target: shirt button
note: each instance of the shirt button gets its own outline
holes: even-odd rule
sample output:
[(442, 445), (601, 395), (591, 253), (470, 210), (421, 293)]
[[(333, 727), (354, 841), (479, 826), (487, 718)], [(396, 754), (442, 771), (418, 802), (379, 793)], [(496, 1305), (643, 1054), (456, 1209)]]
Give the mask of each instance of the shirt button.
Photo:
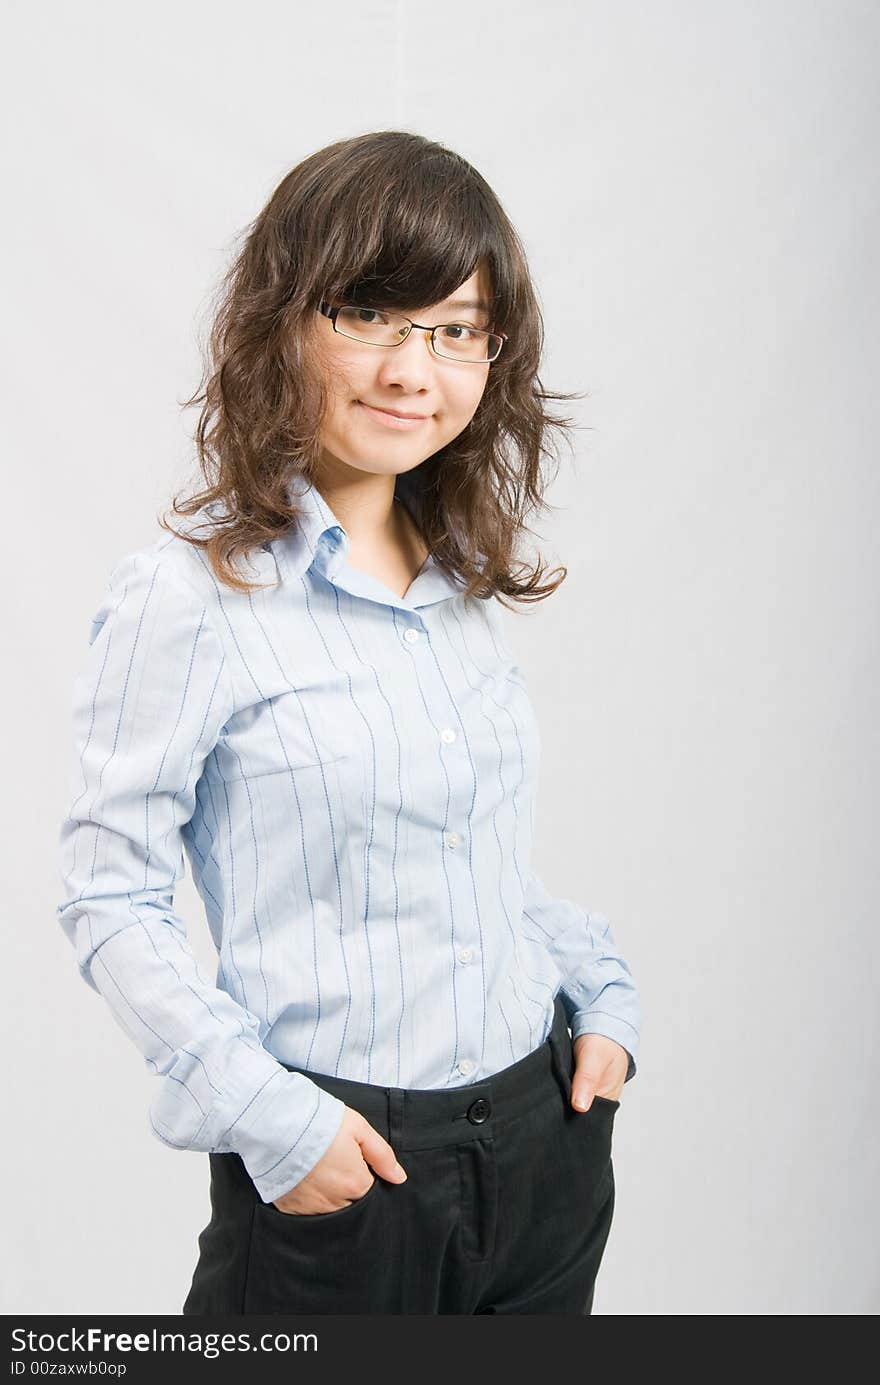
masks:
[(466, 964), (472, 960), (473, 954), (473, 950), (469, 948), (464, 948), (459, 950), (458, 954), (458, 958), (461, 963)]
[(475, 1065), (473, 1061), (468, 1059), (464, 1059), (459, 1063), (458, 1068), (462, 1075), (469, 1075), (474, 1069)]
[(451, 728), (443, 728), (440, 733), (441, 740), (446, 743), (453, 743), (456, 739), (456, 732)]
[(447, 832), (445, 835), (446, 844), (451, 848), (457, 847), (460, 843), (461, 839), (458, 833), (452, 832)]
[(404, 636), (403, 637), (407, 642), (412, 643), (419, 639), (419, 631), (412, 627), (408, 627), (404, 632)]

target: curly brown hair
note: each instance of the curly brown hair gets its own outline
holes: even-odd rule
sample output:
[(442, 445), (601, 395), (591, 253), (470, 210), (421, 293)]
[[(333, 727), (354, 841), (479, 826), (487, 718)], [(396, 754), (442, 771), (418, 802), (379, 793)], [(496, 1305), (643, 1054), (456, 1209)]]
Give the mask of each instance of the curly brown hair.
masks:
[(509, 336), (491, 368), (474, 417), (457, 437), (396, 481), (396, 493), (406, 505), (435, 560), (465, 584), (465, 594), (485, 599), (496, 594), (524, 603), (543, 599), (558, 588), (568, 571), (558, 566), (545, 583), (546, 565), (517, 561), (515, 552), (532, 513), (549, 508), (542, 462), (556, 457), (547, 444), (551, 429), (564, 435), (577, 424), (546, 413), (546, 402), (583, 397), (545, 391), (537, 374), (543, 347), (543, 321), (521, 241), (492, 189), (465, 159), (441, 144), (414, 133), (388, 130), (342, 139), (310, 155), (288, 172), (244, 234), (244, 241), (220, 283), (199, 390), (181, 406), (202, 405), (195, 441), (205, 488), (171, 503), (174, 515), (206, 514), (205, 523), (178, 531), (162, 516), (160, 526), (204, 550), (219, 581), (242, 592), (261, 588), (238, 573), (233, 560), (278, 537), (300, 517), (289, 486), (297, 472), (314, 482), (321, 457), (320, 431), (329, 396), (313, 350), (318, 305), (325, 299), (398, 310), (441, 302), (482, 266), (492, 287), (493, 327)]

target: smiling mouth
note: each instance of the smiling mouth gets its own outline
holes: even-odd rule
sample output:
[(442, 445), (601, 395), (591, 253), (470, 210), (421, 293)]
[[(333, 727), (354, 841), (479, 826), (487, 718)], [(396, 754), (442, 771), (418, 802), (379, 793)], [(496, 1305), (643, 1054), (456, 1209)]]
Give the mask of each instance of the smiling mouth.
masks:
[(365, 409), (367, 417), (382, 425), (405, 431), (411, 431), (426, 422), (430, 415), (424, 415), (405, 417), (369, 405), (359, 399), (356, 404)]

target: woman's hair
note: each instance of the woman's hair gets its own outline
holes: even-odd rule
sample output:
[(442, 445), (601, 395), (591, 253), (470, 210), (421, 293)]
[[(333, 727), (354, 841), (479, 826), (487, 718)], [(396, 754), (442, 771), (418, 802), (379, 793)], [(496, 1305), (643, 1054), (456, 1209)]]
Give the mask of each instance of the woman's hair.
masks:
[(547, 567), (517, 561), (516, 550), (532, 511), (547, 509), (542, 461), (555, 456), (546, 443), (551, 429), (566, 433), (575, 423), (546, 413), (546, 402), (581, 397), (544, 391), (538, 373), (543, 344), (543, 322), (521, 241), (491, 187), (465, 159), (441, 144), (416, 134), (391, 130), (368, 133), (331, 144), (305, 158), (284, 177), (245, 234), (244, 242), (220, 283), (199, 390), (181, 406), (202, 405), (195, 441), (205, 487), (189, 498), (172, 500), (175, 515), (207, 514), (203, 525), (178, 531), (162, 516), (160, 526), (204, 550), (219, 581), (242, 592), (260, 588), (237, 573), (233, 560), (280, 536), (300, 516), (288, 489), (296, 473), (315, 481), (321, 456), (320, 428), (329, 404), (327, 385), (316, 353), (318, 306), (324, 299), (399, 310), (440, 303), (483, 266), (491, 283), (491, 326), (509, 336), (489, 370), (484, 392), (473, 418), (458, 436), (415, 468), (398, 476), (395, 491), (406, 505), (436, 561), (465, 583), (467, 596), (505, 596), (524, 603), (546, 598), (565, 580), (567, 568), (554, 568), (555, 580), (542, 582)]

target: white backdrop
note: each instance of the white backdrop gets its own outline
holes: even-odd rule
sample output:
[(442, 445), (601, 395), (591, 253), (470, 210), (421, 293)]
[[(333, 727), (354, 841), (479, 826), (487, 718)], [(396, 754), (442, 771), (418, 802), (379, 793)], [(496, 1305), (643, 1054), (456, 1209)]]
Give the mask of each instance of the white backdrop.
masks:
[[(198, 384), (197, 331), (233, 241), (290, 166), (329, 141), (373, 129), (404, 128), (438, 139), (470, 158), (496, 190), (523, 235), (546, 318), (545, 385), (590, 392), (574, 409), (581, 427), (536, 528), (545, 554), (570, 566), (561, 591), (514, 622), (544, 741), (535, 864), (553, 892), (606, 912), (642, 991), (645, 1018), (639, 1072), (625, 1088), (615, 1127), (616, 1215), (596, 1291), (596, 1314), (870, 1314), (880, 1310), (877, 1222), (878, 692), (878, 86), (880, 8), (857, 0), (543, 4), (522, 15), (502, 3), (155, 3), (150, 7), (47, 0), (7, 16), (3, 287), (4, 721), (4, 1082), (2, 1311), (6, 1313), (179, 1313), (208, 1215), (208, 1157), (161, 1147), (146, 1121), (153, 1079), (101, 1000), (78, 979), (73, 952), (57, 924), (57, 835), (67, 796), (70, 685), (112, 563), (160, 534), (154, 519), (192, 472), (192, 412), (177, 406)], [(213, 957), (203, 914), (188, 877), (177, 894), (199, 958)]]

